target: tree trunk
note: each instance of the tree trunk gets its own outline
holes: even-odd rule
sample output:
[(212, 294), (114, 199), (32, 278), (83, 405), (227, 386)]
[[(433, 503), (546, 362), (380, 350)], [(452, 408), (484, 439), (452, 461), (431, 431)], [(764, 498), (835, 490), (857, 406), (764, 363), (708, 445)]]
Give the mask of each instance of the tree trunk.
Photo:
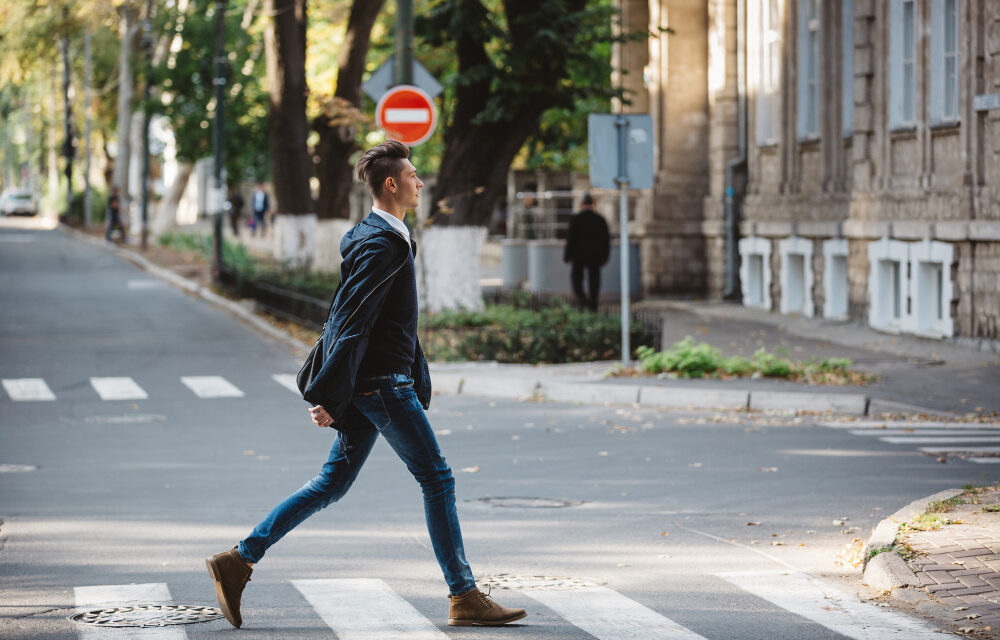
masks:
[(84, 226), (89, 227), (93, 222), (93, 212), (92, 189), (90, 179), (92, 156), (91, 140), (92, 132), (92, 103), (93, 99), (92, 58), (92, 35), (89, 28), (85, 34), (85, 45), (84, 49), (85, 63), (85, 96), (84, 109), (85, 115), (84, 138)]
[(64, 172), (66, 179), (66, 207), (65, 212), (68, 217), (72, 209), (73, 191), (72, 181), (75, 152), (73, 117), (71, 97), (71, 74), (69, 56), (69, 43), (68, 38), (64, 36), (61, 40), (61, 53), (63, 65), (62, 84), (62, 91), (64, 103), (64, 140), (62, 148), (62, 152), (65, 161)]
[(306, 214), (314, 211), (309, 182), (312, 174), (312, 164), (307, 147), (308, 126), (306, 116), (306, 101), (308, 90), (305, 73), (307, 0), (267, 0), (266, 13), (272, 18), (268, 21), (265, 38), (270, 105), (268, 124), (274, 191), (274, 209), (277, 214)]
[(175, 226), (178, 206), (184, 194), (194, 167), (192, 163), (179, 163), (175, 177), (157, 207), (152, 225), (153, 235), (160, 235)]
[(353, 167), (350, 162), (350, 157), (357, 149), (356, 141), (357, 123), (364, 119), (360, 111), (361, 99), (361, 83), (373, 25), (383, 5), (385, 0), (353, 0), (344, 43), (341, 48), (335, 97), (324, 106), (324, 112), (313, 121), (313, 128), (320, 134), (316, 152), (318, 159), (316, 168), (320, 186), (317, 210), (318, 216), (323, 219), (350, 217), (349, 195), (353, 184)]
[(134, 97), (134, 72), (131, 59), (136, 43), (136, 37), (139, 31), (138, 20), (139, 13), (137, 8), (127, 2), (120, 8), (119, 35), (120, 40), (119, 61), (118, 105), (118, 139), (116, 159), (114, 164), (113, 185), (120, 188), (120, 204), (123, 214), (130, 209), (129, 178), (129, 167), (131, 152), (131, 119)]

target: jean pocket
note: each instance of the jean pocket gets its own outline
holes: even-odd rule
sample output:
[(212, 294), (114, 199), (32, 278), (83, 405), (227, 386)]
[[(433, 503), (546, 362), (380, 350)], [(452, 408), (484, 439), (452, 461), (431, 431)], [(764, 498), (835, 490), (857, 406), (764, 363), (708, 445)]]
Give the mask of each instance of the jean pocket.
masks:
[(403, 378), (399, 379), (399, 381), (394, 383), (393, 386), (394, 389), (406, 389), (414, 387), (414, 379), (407, 377)]
[(390, 423), (391, 419), (387, 410), (380, 390), (376, 389), (368, 392), (356, 394), (352, 400), (353, 403), (360, 413), (376, 427), (380, 431), (387, 427)]

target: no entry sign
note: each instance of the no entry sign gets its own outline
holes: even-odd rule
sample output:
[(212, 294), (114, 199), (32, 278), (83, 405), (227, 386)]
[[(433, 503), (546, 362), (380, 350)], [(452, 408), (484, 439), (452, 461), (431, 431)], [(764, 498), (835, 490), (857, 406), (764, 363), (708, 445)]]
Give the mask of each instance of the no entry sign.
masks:
[(420, 88), (409, 85), (399, 85), (388, 90), (379, 100), (376, 109), (376, 122), (391, 138), (410, 146), (416, 146), (426, 141), (435, 130), (437, 114), (433, 100)]

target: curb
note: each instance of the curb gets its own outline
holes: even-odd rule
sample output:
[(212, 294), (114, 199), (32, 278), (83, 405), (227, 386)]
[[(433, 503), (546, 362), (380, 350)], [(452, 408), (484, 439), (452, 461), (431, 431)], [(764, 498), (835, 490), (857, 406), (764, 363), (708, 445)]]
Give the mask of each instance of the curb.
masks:
[(152, 275), (182, 290), (199, 297), (221, 308), (236, 317), (246, 322), (265, 335), (281, 341), (299, 351), (306, 353), (311, 347), (287, 333), (269, 324), (244, 305), (221, 296), (210, 289), (156, 265), (140, 254), (134, 251), (116, 246), (108, 246), (105, 242), (64, 224), (60, 223), (58, 230), (66, 235), (104, 249), (125, 259)]
[(903, 507), (884, 519), (876, 526), (863, 549), (864, 565), (862, 582), (875, 589), (892, 592), (900, 588), (922, 585), (919, 580), (903, 558), (894, 550), (882, 552), (868, 560), (869, 554), (872, 550), (894, 546), (897, 538), (899, 526), (924, 512), (930, 503), (949, 499), (963, 493), (963, 489), (948, 489), (914, 501)]

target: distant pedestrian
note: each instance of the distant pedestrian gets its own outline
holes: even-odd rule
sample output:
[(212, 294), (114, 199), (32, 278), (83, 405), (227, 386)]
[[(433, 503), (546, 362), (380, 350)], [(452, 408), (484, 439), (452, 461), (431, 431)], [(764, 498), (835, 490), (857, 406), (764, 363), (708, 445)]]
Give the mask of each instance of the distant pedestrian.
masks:
[(239, 223), (242, 216), (242, 212), (244, 205), (244, 200), (237, 187), (231, 191), (227, 201), (231, 225), (234, 236), (239, 236)]
[(111, 197), (109, 197), (107, 214), (108, 224), (105, 237), (108, 242), (112, 241), (113, 231), (118, 228), (120, 234), (120, 240), (123, 244), (126, 239), (126, 232), (121, 219), (121, 207), (120, 188), (117, 186), (113, 186)]
[[(597, 310), (599, 297), (601, 267), (607, 263), (610, 252), (610, 236), (608, 226), (604, 218), (593, 209), (594, 200), (590, 194), (585, 194), (581, 201), (581, 210), (574, 215), (570, 222), (564, 253), (564, 262), (571, 264), (571, 285), (579, 306)], [(583, 283), (585, 271), (587, 276), (588, 290), (584, 291)]]
[(265, 231), (267, 216), (270, 209), (269, 197), (261, 182), (257, 182), (251, 199), (253, 218), (251, 222), (251, 232), (254, 236), (259, 226), (262, 236)]
[[(417, 336), (418, 313), (414, 261), (415, 247), (402, 220), (407, 210), (418, 207), (422, 186), (405, 145), (391, 140), (367, 150), (358, 162), (358, 176), (367, 185), (375, 203), (370, 214), (346, 233), (340, 247), (344, 256), (340, 280), (322, 336), (322, 364), (303, 390), (313, 424), (338, 430), (328, 457), (318, 475), (279, 504), (234, 548), (206, 559), (222, 612), (234, 626), (241, 627), (240, 601), (253, 567), (276, 542), (311, 515), (343, 497), (354, 482), (379, 436), (383, 436), (421, 486), (430, 542), (449, 589), (449, 626), (499, 626), (525, 617), (525, 610), (504, 608), (478, 589), (465, 553), (457, 512), (454, 474), (443, 456), (425, 412), (431, 399), (430, 375)], [(338, 543), (331, 539), (333, 553)]]

